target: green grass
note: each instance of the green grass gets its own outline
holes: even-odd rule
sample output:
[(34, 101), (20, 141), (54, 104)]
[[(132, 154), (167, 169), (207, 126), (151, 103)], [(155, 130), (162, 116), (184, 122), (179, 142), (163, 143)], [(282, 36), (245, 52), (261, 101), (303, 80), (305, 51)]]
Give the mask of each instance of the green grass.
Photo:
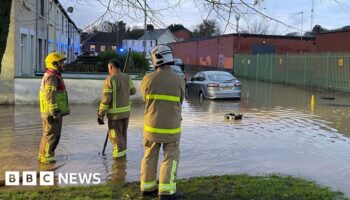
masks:
[[(286, 176), (277, 175), (261, 176), (237, 175), (226, 175), (222, 176), (199, 177), (181, 180), (177, 182), (178, 191), (184, 192), (185, 198), (182, 199), (215, 200), (239, 200), (251, 200), (255, 199), (268, 200), (278, 200), (282, 199), (289, 200), (320, 200), (333, 199), (337, 200), (344, 199), (348, 199), (343, 193), (333, 191), (329, 188), (320, 186), (313, 182), (308, 180)], [(61, 187), (41, 188), (34, 190), (4, 191), (0, 193), (0, 200), (15, 199), (67, 199), (85, 200), (90, 199), (118, 199), (122, 200), (133, 199), (141, 199), (138, 182), (132, 182), (134, 183), (116, 184), (111, 183), (93, 186), (65, 187)], [(148, 197), (143, 199), (153, 200), (158, 198)]]

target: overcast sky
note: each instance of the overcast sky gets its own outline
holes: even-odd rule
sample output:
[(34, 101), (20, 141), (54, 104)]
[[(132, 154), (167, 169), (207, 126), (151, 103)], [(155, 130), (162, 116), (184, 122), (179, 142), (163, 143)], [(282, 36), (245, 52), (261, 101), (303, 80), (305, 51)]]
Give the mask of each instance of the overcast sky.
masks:
[[(311, 29), (311, 4), (312, 0), (264, 0), (262, 4), (256, 8), (265, 14), (284, 23), (296, 28), (301, 29), (302, 21), (302, 15), (299, 13), (303, 12), (303, 31), (307, 31)], [(154, 26), (157, 28), (164, 28), (168, 25), (176, 23), (181, 24), (191, 30), (200, 22), (207, 17), (207, 11), (201, 8), (203, 6), (194, 3), (194, 1), (201, 2), (200, 0), (180, 0), (182, 4), (160, 11), (159, 19)], [(350, 24), (350, 0), (314, 0), (315, 4), (314, 9), (314, 25), (318, 24), (326, 28), (331, 29), (342, 27)], [(96, 1), (88, 0), (76, 0), (80, 3), (76, 6), (76, 1), (70, 0), (60, 0), (61, 4), (66, 8), (70, 6), (75, 6), (74, 12), (70, 16), (79, 28), (84, 28), (93, 23), (105, 12), (106, 8)], [(284, 34), (290, 32), (296, 32), (297, 30), (263, 18), (257, 18), (257, 14), (250, 14), (244, 19), (240, 19), (240, 30), (245, 29), (257, 21), (262, 21), (267, 24), (274, 34)], [(125, 15), (112, 14), (114, 16), (106, 15), (105, 19), (113, 21), (118, 20), (122, 20), (127, 23), (127, 26), (143, 26), (143, 18), (141, 14), (135, 18), (132, 14), (133, 19)], [(231, 25), (227, 27), (225, 34), (235, 32), (235, 27), (236, 21), (234, 17), (231, 20)], [(167, 7), (169, 5), (157, 5), (164, 1), (147, 0), (152, 7), (161, 8)], [(220, 24), (222, 31), (225, 29), (226, 22), (213, 14), (208, 19), (216, 19)], [(172, 0), (168, 0), (170, 3), (179, 1)], [(245, 0), (248, 2), (253, 2), (253, 0)], [(254, 12), (248, 9), (248, 13)]]

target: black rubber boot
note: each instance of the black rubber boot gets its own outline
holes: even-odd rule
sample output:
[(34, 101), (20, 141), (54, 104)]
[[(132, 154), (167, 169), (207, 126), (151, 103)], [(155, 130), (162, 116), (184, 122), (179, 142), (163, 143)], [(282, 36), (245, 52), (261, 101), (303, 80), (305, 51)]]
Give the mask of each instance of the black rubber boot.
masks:
[(170, 200), (179, 199), (184, 197), (184, 194), (179, 192), (174, 193), (176, 194), (168, 195), (159, 195), (159, 200)]
[(143, 191), (141, 192), (141, 196), (145, 197), (150, 196), (156, 196), (158, 193), (158, 189), (151, 191)]

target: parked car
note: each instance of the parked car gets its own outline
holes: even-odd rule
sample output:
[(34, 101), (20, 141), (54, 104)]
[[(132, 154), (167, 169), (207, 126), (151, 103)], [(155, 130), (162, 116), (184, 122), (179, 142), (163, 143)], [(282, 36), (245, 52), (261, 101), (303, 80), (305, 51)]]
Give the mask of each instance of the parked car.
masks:
[(184, 65), (183, 61), (179, 58), (174, 58), (174, 65), (176, 65), (180, 67), (182, 71), (183, 73), (184, 71)]
[(186, 81), (185, 75), (184, 74), (182, 70), (179, 66), (175, 65), (170, 65), (171, 68), (173, 72), (174, 72), (184, 79)]
[(241, 92), (242, 86), (240, 81), (236, 79), (233, 75), (227, 72), (221, 71), (201, 71), (194, 75), (189, 82), (186, 83), (186, 89), (185, 93), (186, 97), (193, 96), (199, 96), (200, 100), (205, 99), (241, 99)]

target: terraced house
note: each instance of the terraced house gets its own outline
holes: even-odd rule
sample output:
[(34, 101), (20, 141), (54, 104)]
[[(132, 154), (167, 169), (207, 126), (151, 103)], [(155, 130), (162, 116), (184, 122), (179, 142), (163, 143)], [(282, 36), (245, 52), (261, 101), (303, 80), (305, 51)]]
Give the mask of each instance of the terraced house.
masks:
[(80, 53), (80, 32), (74, 22), (70, 19), (69, 15), (61, 5), (58, 0), (12, 0), (10, 23), (6, 49), (2, 62), (2, 68), (0, 74), (0, 103), (9, 102), (13, 102), (13, 94), (15, 78), (20, 77), (34, 77), (40, 74), (45, 70), (44, 61), (47, 54), (54, 51), (60, 52), (66, 55), (68, 63), (74, 61)]

